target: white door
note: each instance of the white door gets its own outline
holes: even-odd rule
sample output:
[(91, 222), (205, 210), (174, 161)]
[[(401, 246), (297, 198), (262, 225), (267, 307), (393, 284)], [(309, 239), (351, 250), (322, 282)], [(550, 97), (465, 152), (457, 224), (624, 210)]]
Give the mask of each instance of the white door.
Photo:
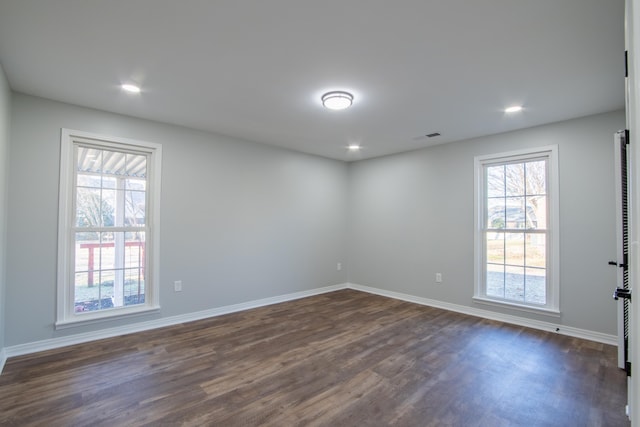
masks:
[(618, 302), (618, 367), (630, 373), (628, 344), (629, 330), (630, 287), (629, 282), (629, 220), (629, 212), (628, 203), (629, 199), (628, 186), (628, 151), (627, 136), (625, 131), (618, 131), (614, 137), (614, 145), (616, 197), (616, 223), (617, 249), (616, 260), (608, 262), (617, 268), (616, 288), (614, 292), (614, 297)]

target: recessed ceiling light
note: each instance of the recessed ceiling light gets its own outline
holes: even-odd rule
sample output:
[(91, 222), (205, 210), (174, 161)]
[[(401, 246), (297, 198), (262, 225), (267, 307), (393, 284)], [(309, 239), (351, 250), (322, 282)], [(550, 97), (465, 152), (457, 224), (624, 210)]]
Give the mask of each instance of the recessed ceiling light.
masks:
[(353, 101), (353, 95), (347, 92), (341, 91), (334, 91), (323, 94), (321, 98), (323, 106), (329, 109), (334, 110), (340, 110), (345, 109), (351, 106)]
[(141, 91), (140, 87), (137, 86), (132, 84), (122, 84), (121, 87), (123, 90), (132, 93), (140, 93)]
[(349, 151), (359, 151), (361, 148), (361, 146), (357, 144), (351, 144), (347, 147)]
[(507, 113), (514, 113), (522, 111), (523, 107), (519, 105), (515, 105), (517, 106), (512, 106), (505, 109), (504, 112)]

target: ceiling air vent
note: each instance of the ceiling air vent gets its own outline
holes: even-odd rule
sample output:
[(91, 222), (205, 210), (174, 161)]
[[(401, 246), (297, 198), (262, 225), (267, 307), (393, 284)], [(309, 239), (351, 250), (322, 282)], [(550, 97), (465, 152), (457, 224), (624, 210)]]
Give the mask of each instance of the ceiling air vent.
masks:
[(427, 138), (431, 138), (436, 137), (441, 135), (440, 133), (436, 132), (433, 133), (422, 135), (412, 138), (415, 141), (419, 141)]

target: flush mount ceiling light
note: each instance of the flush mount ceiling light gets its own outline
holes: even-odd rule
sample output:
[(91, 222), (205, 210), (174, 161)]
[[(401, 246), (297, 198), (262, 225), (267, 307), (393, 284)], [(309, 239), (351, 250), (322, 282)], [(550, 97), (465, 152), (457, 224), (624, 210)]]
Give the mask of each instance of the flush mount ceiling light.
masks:
[(514, 113), (522, 111), (523, 107), (519, 105), (515, 105), (517, 106), (512, 106), (505, 109), (504, 112), (507, 113)]
[(334, 91), (323, 94), (321, 98), (323, 106), (329, 109), (334, 110), (342, 110), (347, 108), (351, 106), (353, 101), (353, 95), (347, 92), (341, 91)]
[(359, 151), (361, 147), (360, 145), (356, 144), (350, 144), (347, 148), (348, 150), (353, 152), (354, 151)]
[(140, 93), (141, 91), (140, 87), (137, 86), (132, 84), (122, 84), (121, 87), (121, 89), (127, 92), (132, 93)]

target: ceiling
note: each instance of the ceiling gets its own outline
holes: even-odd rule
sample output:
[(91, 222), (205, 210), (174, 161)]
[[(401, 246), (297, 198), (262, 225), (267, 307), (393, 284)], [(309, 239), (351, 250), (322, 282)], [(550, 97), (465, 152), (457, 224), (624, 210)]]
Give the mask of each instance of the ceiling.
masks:
[[(203, 130), (346, 161), (363, 159), (624, 108), (624, 0), (321, 0), (253, 0), (0, 0), (0, 62), (13, 90), (65, 102)], [(330, 111), (321, 107), (320, 96), (329, 90), (347, 90), (356, 97), (350, 110)], [(139, 95), (124, 94), (119, 85), (132, 82), (142, 87)], [(523, 112), (507, 115), (502, 109), (516, 103), (525, 106)], [(353, 154), (345, 148), (352, 143), (362, 144), (362, 150)], [(426, 138), (424, 134), (439, 132), (440, 137)]]

